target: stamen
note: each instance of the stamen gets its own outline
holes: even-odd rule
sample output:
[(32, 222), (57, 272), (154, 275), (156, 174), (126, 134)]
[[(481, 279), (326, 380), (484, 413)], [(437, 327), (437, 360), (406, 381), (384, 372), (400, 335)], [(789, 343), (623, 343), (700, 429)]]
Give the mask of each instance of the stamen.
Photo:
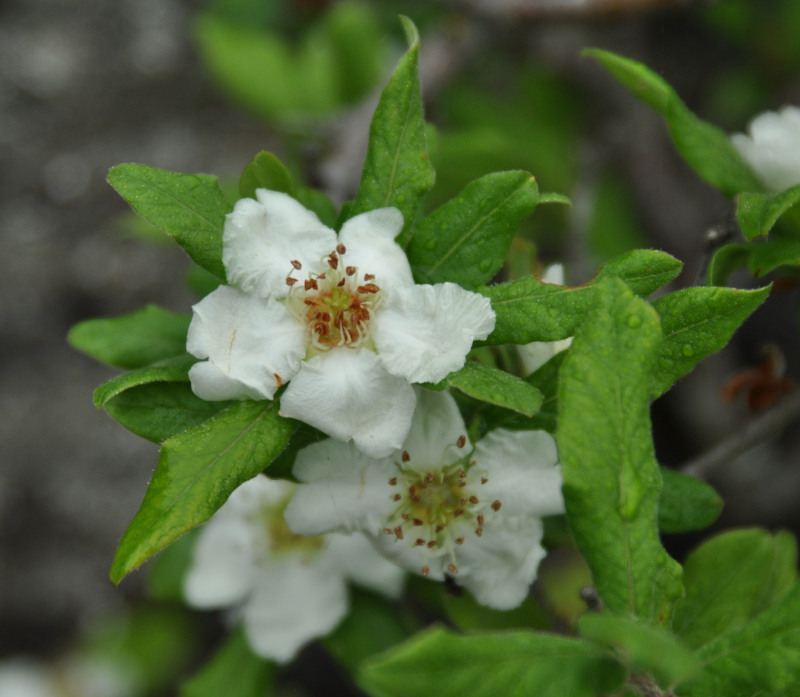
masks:
[(464, 435), (460, 435), (456, 443), (458, 448), (462, 448), (465, 446), (466, 442), (466, 436)]
[(285, 280), (287, 286), (293, 286), (297, 281), (298, 280), (292, 277), (288, 276), (287, 276)]
[(414, 546), (423, 546), (426, 544), (424, 539), (420, 538), (417, 538), (415, 541)]
[(304, 289), (307, 291), (311, 289), (318, 290), (318, 285), (316, 279), (312, 278), (308, 278), (304, 283)]
[(356, 272), (356, 267), (352, 266), (347, 266), (345, 270), (347, 276), (353, 276)]
[(375, 279), (375, 275), (373, 274), (365, 274), (364, 276), (364, 280), (367, 282), (371, 281)]
[(413, 525), (417, 526), (421, 526), (423, 525), (423, 521), (422, 520), (418, 518), (414, 518), (412, 521)]
[(489, 481), (487, 477), (483, 476), (480, 481), (481, 481), (482, 486), (483, 485)]
[(434, 540), (430, 540), (429, 542), (428, 540), (427, 546), (429, 549), (433, 548), (437, 546), (437, 542)]
[(460, 537), (455, 539), (455, 544), (460, 545), (462, 545), (464, 542), (465, 537)]
[(483, 529), (479, 527), (475, 529), (475, 534), (479, 537), (481, 537), (483, 533)]
[(297, 260), (293, 260), (289, 263), (297, 270), (300, 270), (302, 267), (301, 261)]
[(454, 563), (450, 563), (447, 567), (448, 571), (453, 574), (457, 574), (458, 572), (458, 568)]
[(398, 482), (398, 481), (397, 477), (392, 477), (392, 478), (388, 480), (388, 483), (392, 486), (396, 486)]
[(485, 519), (484, 518), (483, 514), (479, 514), (476, 519), (479, 527), (483, 527)]
[(403, 497), (399, 494), (395, 494), (392, 498), (392, 500), (396, 502), (401, 500), (402, 498)]
[(429, 574), (430, 570), (428, 566), (424, 564), (421, 568), (421, 575), (426, 578)]
[(398, 526), (393, 529), (393, 531), (399, 541), (404, 539), (404, 534), (401, 526)]
[(491, 508), (495, 511), (499, 511), (502, 505), (502, 504), (500, 500), (496, 500), (491, 504)]
[(336, 251), (341, 255), (345, 254), (346, 252), (346, 248), (344, 244), (340, 243), (336, 246)]
[(393, 533), (393, 530), (389, 528), (385, 527), (382, 530), (383, 533), (388, 535)]
[(402, 453), (401, 458), (402, 462), (406, 463), (410, 461), (410, 454), (405, 449)]
[(473, 504), (477, 504), (479, 503), (479, 499), (474, 495), (473, 495), (468, 498), (469, 502)]

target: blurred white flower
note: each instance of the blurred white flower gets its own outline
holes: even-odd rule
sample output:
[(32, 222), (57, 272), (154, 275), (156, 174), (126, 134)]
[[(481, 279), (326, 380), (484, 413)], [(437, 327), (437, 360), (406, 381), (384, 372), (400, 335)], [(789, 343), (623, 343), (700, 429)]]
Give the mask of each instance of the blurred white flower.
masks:
[[(518, 346), (518, 352), (526, 375), (535, 371), (556, 354), (568, 348), (572, 342), (572, 337), (552, 342), (533, 342)], [(544, 283), (563, 285), (564, 281), (564, 272), (562, 264), (555, 264), (548, 267), (540, 279)]]
[(140, 686), (136, 674), (130, 670), (124, 670), (110, 661), (74, 656), (69, 656), (52, 663), (41, 662), (24, 656), (13, 656), (0, 661), (0, 697), (130, 697), (140, 693)]
[(329, 440), (311, 445), (298, 453), (294, 473), (301, 482), (287, 508), (285, 518), (292, 530), (308, 534), (330, 531), (362, 531), (384, 555), (406, 569), (439, 580), (451, 575), (481, 603), (500, 610), (515, 607), (524, 600), (545, 552), (540, 543), (542, 535), (541, 517), (564, 512), (555, 441), (544, 431), (492, 431), (472, 448), (467, 439), (465, 426), (455, 402), (447, 392), (419, 391), (418, 407), (403, 451), (392, 457), (372, 460), (351, 445)]
[(779, 192), (800, 183), (800, 108), (793, 106), (785, 106), (777, 112), (764, 112), (753, 119), (749, 126), (749, 134), (735, 134), (731, 136), (732, 142), (742, 156), (751, 166), (766, 187), (772, 191)]
[(409, 429), (416, 398), (410, 383), (436, 382), (462, 367), (474, 339), (485, 339), (494, 328), (495, 316), (488, 299), (453, 284), (415, 285), (405, 252), (394, 240), (404, 226), (401, 213), (395, 208), (375, 209), (348, 220), (338, 234), (288, 195), (259, 188), (256, 199), (241, 199), (226, 219), (223, 242), (223, 260), (230, 285), (218, 288), (195, 306), (187, 344), (188, 352), (203, 360), (189, 371), (193, 390), (202, 399), (271, 399), (282, 384), (290, 382), (281, 399), (281, 414), (304, 421), (341, 441), (353, 440), (361, 450), (375, 457), (384, 457), (401, 445)]
[(345, 617), (348, 607), (347, 579), (392, 598), (400, 593), (403, 581), (402, 571), (384, 559), (360, 536), (334, 535), (306, 537), (292, 533), (283, 521), (283, 511), (295, 485), (260, 475), (236, 488), (226, 502), (204, 526), (195, 547), (192, 564), (184, 580), (184, 595), (191, 606), (204, 609), (232, 608), (236, 619), (241, 619), (251, 648), (260, 656), (280, 662), (290, 661), (305, 644), (330, 632)]

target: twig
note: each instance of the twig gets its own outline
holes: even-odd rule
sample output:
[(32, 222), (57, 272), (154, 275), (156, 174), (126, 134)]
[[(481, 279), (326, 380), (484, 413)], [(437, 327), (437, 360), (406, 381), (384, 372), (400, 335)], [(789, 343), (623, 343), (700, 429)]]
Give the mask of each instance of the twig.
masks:
[(731, 460), (767, 440), (780, 434), (787, 426), (800, 417), (800, 391), (787, 397), (763, 415), (752, 421), (741, 431), (728, 438), (704, 454), (681, 467), (683, 473), (706, 479)]

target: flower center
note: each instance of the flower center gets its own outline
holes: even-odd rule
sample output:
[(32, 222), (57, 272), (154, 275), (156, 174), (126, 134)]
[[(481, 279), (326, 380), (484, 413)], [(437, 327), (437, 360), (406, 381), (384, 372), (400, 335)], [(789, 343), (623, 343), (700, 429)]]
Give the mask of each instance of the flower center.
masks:
[[(397, 490), (391, 497), (396, 505), (388, 517), (383, 532), (388, 535), (394, 535), (397, 541), (421, 548), (423, 560), (420, 570), (423, 576), (430, 574), (430, 564), (440, 559), (444, 570), (453, 575), (459, 572), (456, 557), (456, 549), (471, 537), (482, 537), (486, 523), (502, 506), (499, 500), (490, 501), (479, 498), (480, 487), (488, 482), (488, 478), (478, 471), (473, 460), (468, 466), (462, 460), (449, 466), (437, 465), (427, 472), (405, 470), (387, 482)], [(411, 461), (409, 455), (405, 450), (401, 455), (404, 463)], [(463, 447), (466, 439), (463, 435), (459, 440), (458, 447)]]
[[(309, 349), (319, 352), (342, 346), (357, 348), (369, 341), (369, 322), (381, 299), (380, 288), (374, 281), (374, 275), (366, 274), (359, 280), (358, 269), (353, 266), (347, 266), (344, 260), (346, 248), (341, 243), (325, 260), (328, 267), (321, 273), (309, 273), (301, 287), (290, 272), (285, 281), (291, 288), (288, 302), (291, 310), (308, 328)], [(302, 267), (299, 261), (292, 261), (293, 270), (299, 271)]]

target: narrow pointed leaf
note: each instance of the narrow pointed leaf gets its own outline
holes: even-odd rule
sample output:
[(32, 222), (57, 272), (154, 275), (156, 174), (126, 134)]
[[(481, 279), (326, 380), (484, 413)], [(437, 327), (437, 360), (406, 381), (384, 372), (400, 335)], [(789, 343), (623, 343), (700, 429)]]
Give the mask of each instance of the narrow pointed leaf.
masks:
[(126, 389), (104, 403), (104, 407), (109, 415), (130, 431), (146, 439), (159, 444), (184, 431), (199, 425), (229, 406), (232, 402), (222, 401), (205, 401), (195, 396), (187, 382), (154, 382), (140, 385)]
[(594, 697), (616, 691), (624, 681), (624, 671), (599, 648), (585, 641), (556, 635), (527, 632), (515, 632), (492, 634), (459, 635), (440, 628), (434, 628), (418, 635), (408, 642), (364, 665), (358, 677), (358, 683), (371, 697), (407, 697), (411, 695), (436, 695), (440, 697), (495, 697), (499, 695), (549, 697)]
[(503, 408), (530, 417), (534, 416), (539, 410), (543, 398), (541, 392), (531, 384), (504, 371), (471, 361), (460, 370), (450, 374), (437, 388), (452, 387), (477, 400)]
[(372, 120), (367, 153), (357, 194), (349, 213), (350, 217), (374, 209), (389, 206), (397, 207), (403, 215), (406, 227), (398, 240), (403, 245), (408, 241), (408, 230), (415, 220), (422, 198), (434, 183), (434, 171), (428, 156), (426, 140), (426, 130), (421, 99), (418, 71), (419, 49), (419, 36), (411, 21), (404, 19), (410, 47), (399, 63), (382, 94)]
[(188, 369), (197, 361), (193, 356), (187, 355), (165, 359), (144, 367), (135, 369), (106, 381), (96, 388), (93, 395), (93, 400), (96, 407), (101, 408), (111, 399), (126, 390), (145, 384), (164, 382), (189, 382)]
[(278, 403), (266, 401), (243, 401), (234, 404), (210, 420), (167, 441), (162, 447), (157, 467), (140, 508), (121, 540), (111, 570), (111, 579), (115, 584), (157, 552), (197, 525), (207, 520), (224, 503), (235, 488), (264, 470), (285, 447), (295, 427), (294, 422), (278, 416)]
[(175, 173), (139, 164), (129, 163), (113, 167), (108, 174), (108, 181), (130, 205), (132, 209), (175, 240), (197, 264), (221, 279), (225, 280), (225, 271), (222, 261), (222, 235), (225, 218), (231, 207), (219, 187), (217, 178), (212, 176)]
[(659, 501), (658, 520), (659, 529), (665, 533), (680, 533), (703, 529), (713, 523), (719, 516), (723, 507), (723, 500), (711, 485), (692, 476), (670, 469), (662, 467), (661, 472), (663, 487)]
[(468, 184), (460, 194), (422, 220), (416, 230), (407, 250), (415, 277), (419, 283), (436, 283), (450, 281), (470, 290), (490, 280), (501, 267), (520, 224), (533, 211), (538, 199), (538, 189), (535, 179), (528, 172), (512, 171), (489, 174)]
[(639, 295), (646, 296), (676, 276), (681, 268), (681, 263), (667, 254), (653, 250), (636, 250), (606, 264), (592, 281), (580, 286), (570, 287), (544, 283), (534, 278), (525, 278), (508, 283), (479, 288), (479, 292), (490, 298), (496, 314), (496, 327), (485, 343), (492, 344), (512, 343), (523, 344), (535, 341), (556, 341), (572, 336), (594, 302), (595, 283), (602, 278), (621, 278)]
[(144, 367), (156, 361), (185, 354), (187, 330), (191, 319), (190, 315), (171, 312), (153, 305), (149, 305), (141, 310), (123, 317), (87, 320), (75, 325), (69, 333), (68, 340), (77, 349), (111, 366), (127, 369)]
[(658, 318), (649, 304), (638, 298), (618, 279), (605, 279), (597, 284), (596, 302), (577, 334), (560, 372), (558, 443), (564, 479), (564, 493), (568, 517), (578, 547), (590, 566), (596, 588), (606, 608), (614, 614), (638, 618), (651, 624), (667, 624), (675, 601), (681, 595), (680, 566), (666, 554), (658, 536), (658, 504), (662, 486), (660, 472), (654, 456), (649, 411), (651, 377), (661, 338)]
[(684, 697), (704, 697), (722, 695), (726, 697), (795, 697), (799, 694), (798, 679), (800, 672), (800, 584), (796, 584), (786, 596), (740, 629), (706, 645), (697, 654), (703, 667), (697, 678), (680, 687), (677, 693)]
[(637, 97), (664, 116), (674, 144), (686, 162), (704, 179), (730, 197), (742, 191), (760, 191), (762, 186), (755, 175), (733, 146), (727, 134), (711, 124), (703, 121), (690, 111), (667, 82), (641, 63), (604, 50), (588, 49), (582, 54), (596, 59)]
[(724, 347), (735, 331), (769, 295), (770, 286), (754, 290), (744, 290), (716, 287), (695, 287), (683, 289), (658, 298), (652, 303), (661, 318), (663, 338), (654, 375), (654, 397), (667, 391), (676, 380), (689, 373), (699, 361)]
[(794, 585), (797, 579), (797, 549), (795, 539), (785, 531), (773, 535), (762, 529), (741, 529), (720, 534), (706, 541), (687, 557), (685, 565), (686, 594), (676, 607), (673, 629), (691, 647), (700, 647), (723, 635), (739, 629), (782, 598)]

